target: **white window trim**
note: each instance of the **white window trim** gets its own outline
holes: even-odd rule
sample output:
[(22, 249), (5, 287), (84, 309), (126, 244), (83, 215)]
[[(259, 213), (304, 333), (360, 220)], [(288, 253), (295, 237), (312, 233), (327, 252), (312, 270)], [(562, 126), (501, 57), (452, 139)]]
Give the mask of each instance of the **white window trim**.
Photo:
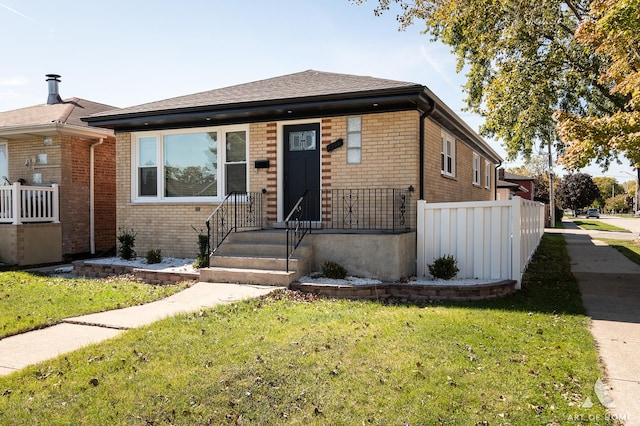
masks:
[(472, 180), (473, 185), (480, 186), (481, 184), (481, 169), (480, 171), (481, 166), (480, 155), (474, 152), (473, 155), (473, 175)]
[[(227, 132), (240, 131), (246, 131), (246, 175), (247, 189), (251, 188), (249, 180), (250, 175), (249, 160), (250, 134), (248, 125), (232, 125), (224, 126), (193, 128), (185, 128), (173, 130), (166, 130), (135, 132), (131, 133), (131, 203), (164, 203), (168, 204), (175, 203), (188, 203), (221, 202), (226, 196), (225, 186), (226, 178), (226, 144), (225, 140)], [(196, 133), (205, 133), (208, 132), (218, 132), (217, 163), (217, 196), (213, 197), (164, 197), (164, 136), (169, 135)], [(156, 137), (158, 145), (156, 162), (158, 169), (158, 184), (156, 196), (138, 196), (138, 171), (139, 155), (138, 140), (145, 137)]]
[[(455, 138), (449, 133), (443, 130), (441, 132), (441, 156), (444, 156), (444, 161), (441, 165), (441, 175), (452, 177), (456, 177), (456, 145)], [(451, 170), (447, 170), (447, 158), (451, 158)], [(449, 153), (447, 149), (447, 142), (449, 142), (451, 147), (451, 152)]]
[(491, 163), (487, 160), (485, 160), (485, 188), (490, 190), (491, 186)]

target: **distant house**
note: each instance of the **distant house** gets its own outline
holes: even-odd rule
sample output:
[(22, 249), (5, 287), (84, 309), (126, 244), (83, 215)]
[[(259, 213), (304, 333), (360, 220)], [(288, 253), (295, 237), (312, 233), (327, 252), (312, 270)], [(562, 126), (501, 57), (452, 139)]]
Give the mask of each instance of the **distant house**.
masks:
[(115, 138), (112, 130), (90, 127), (79, 118), (115, 108), (79, 98), (61, 99), (58, 88), (61, 76), (50, 74), (47, 78), (49, 91), (47, 103), (0, 113), (0, 263), (15, 265), (27, 265), (58, 262), (75, 257), (105, 251), (115, 246)]
[(497, 184), (498, 188), (498, 199), (504, 200), (505, 199), (510, 199), (514, 196), (518, 196), (524, 199), (535, 200), (536, 195), (535, 190), (534, 178), (532, 177), (522, 176), (506, 171), (501, 167), (498, 171), (498, 180)]
[[(445, 104), (422, 84), (310, 70), (302, 72), (116, 110), (97, 113), (84, 118), (92, 126), (116, 132), (117, 178), (117, 227), (135, 231), (137, 253), (159, 248), (164, 256), (195, 257), (197, 250), (195, 229), (209, 233), (212, 267), (201, 272), (201, 278), (246, 282), (250, 270), (258, 283), (268, 279), (255, 271), (290, 269), (279, 259), (264, 262), (265, 257), (276, 258), (289, 257), (298, 263), (296, 274), (287, 276), (286, 281), (310, 270), (318, 270), (324, 261), (332, 260), (345, 265), (351, 274), (393, 279), (415, 274), (415, 229), (416, 200), (434, 202), (495, 199), (495, 169), (501, 160), (498, 154)], [(311, 234), (301, 239), (285, 238), (285, 232), (303, 236), (302, 228), (310, 228)], [(272, 230), (267, 234), (233, 232), (244, 229)], [(305, 250), (292, 250), (301, 240)], [(276, 247), (278, 241), (289, 248)]]

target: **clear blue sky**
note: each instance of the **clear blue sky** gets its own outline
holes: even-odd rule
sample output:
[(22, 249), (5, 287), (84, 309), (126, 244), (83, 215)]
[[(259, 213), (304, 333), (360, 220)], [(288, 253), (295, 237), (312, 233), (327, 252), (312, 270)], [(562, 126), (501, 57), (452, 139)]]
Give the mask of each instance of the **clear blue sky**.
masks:
[[(461, 89), (465, 77), (455, 73), (455, 59), (447, 47), (430, 41), (430, 36), (422, 34), (420, 23), (400, 33), (395, 18), (398, 11), (394, 9), (380, 17), (374, 15), (375, 0), (358, 6), (347, 0), (226, 0), (136, 1), (58, 0), (52, 3), (38, 0), (0, 0), (0, 112), (45, 103), (47, 92), (45, 73), (62, 74), (61, 97), (79, 97), (119, 107), (124, 107), (312, 69), (393, 79), (425, 84), (477, 131), (483, 118), (462, 111), (465, 96)], [(605, 174), (595, 167), (584, 170), (593, 175), (615, 176), (621, 182), (632, 178), (622, 171), (633, 172), (625, 160), (624, 166), (614, 166)], [(489, 141), (494, 149), (505, 156), (499, 141)], [(505, 163), (506, 168), (519, 163)]]

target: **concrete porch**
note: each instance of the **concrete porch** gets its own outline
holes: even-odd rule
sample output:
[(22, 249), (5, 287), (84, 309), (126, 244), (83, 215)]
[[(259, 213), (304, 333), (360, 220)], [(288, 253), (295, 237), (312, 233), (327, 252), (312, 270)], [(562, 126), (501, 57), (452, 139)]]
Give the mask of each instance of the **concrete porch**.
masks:
[(219, 282), (260, 284), (287, 286), (310, 272), (321, 271), (323, 262), (334, 261), (345, 267), (349, 275), (377, 279), (389, 282), (396, 282), (406, 277), (414, 276), (416, 271), (415, 257), (416, 249), (416, 231), (400, 233), (376, 231), (314, 230), (305, 236), (300, 245), (289, 260), (289, 267), (287, 272), (286, 230), (277, 229), (232, 232), (210, 259), (210, 267), (200, 269), (200, 280), (210, 282)]

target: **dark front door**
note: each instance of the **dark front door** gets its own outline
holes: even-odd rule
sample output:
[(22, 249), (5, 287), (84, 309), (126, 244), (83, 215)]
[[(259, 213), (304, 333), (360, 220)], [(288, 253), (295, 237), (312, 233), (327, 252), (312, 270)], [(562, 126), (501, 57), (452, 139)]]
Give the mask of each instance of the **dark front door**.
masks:
[(321, 145), (320, 130), (320, 124), (309, 124), (284, 126), (284, 213), (285, 219), (302, 195), (307, 192), (307, 220), (320, 221), (320, 149)]

